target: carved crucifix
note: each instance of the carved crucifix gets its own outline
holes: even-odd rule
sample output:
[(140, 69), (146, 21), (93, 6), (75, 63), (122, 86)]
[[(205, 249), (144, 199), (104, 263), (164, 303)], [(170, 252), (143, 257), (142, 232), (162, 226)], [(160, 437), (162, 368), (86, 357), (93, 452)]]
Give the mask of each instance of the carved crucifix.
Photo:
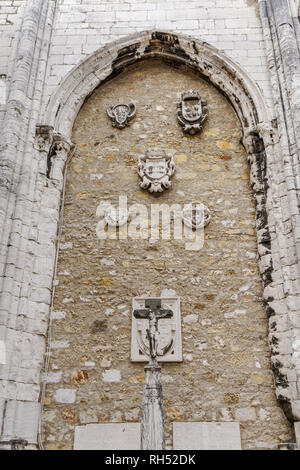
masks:
[(161, 369), (157, 362), (157, 350), (158, 320), (165, 318), (171, 318), (173, 315), (173, 311), (169, 309), (161, 309), (161, 299), (145, 299), (145, 309), (137, 309), (132, 312), (135, 318), (149, 319), (149, 328), (146, 330), (149, 343), (149, 350), (150, 354), (149, 363), (145, 368), (145, 382), (143, 400), (141, 436), (141, 450), (165, 450), (164, 414), (163, 407), (163, 399), (162, 388), (160, 380), (160, 373)]
[(134, 310), (133, 314), (135, 318), (141, 318), (149, 320), (149, 328), (145, 331), (147, 331), (147, 338), (149, 342), (150, 357), (153, 362), (157, 362), (157, 345), (158, 323), (159, 320), (165, 318), (172, 318), (173, 314), (172, 310), (168, 309), (161, 309), (161, 299), (145, 299), (145, 309)]

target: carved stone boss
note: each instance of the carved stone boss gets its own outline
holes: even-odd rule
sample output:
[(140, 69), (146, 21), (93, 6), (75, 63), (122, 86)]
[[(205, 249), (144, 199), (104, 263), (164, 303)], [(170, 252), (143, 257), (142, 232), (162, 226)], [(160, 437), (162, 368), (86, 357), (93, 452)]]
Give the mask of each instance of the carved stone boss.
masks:
[(166, 153), (164, 149), (154, 148), (156, 149), (146, 149), (145, 155), (139, 156), (138, 173), (143, 180), (140, 184), (141, 188), (150, 190), (148, 192), (162, 192), (170, 187), (171, 183), (170, 179), (175, 171), (175, 162), (172, 155)]
[[(181, 330), (180, 297), (165, 297), (161, 299), (162, 308), (166, 310), (171, 310), (174, 314), (169, 318), (165, 317), (160, 319), (157, 333), (156, 334), (156, 342), (157, 360), (160, 362), (182, 362)], [(132, 362), (147, 362), (150, 354), (149, 347), (149, 340), (147, 335), (147, 331), (149, 324), (149, 319), (141, 317), (137, 318), (132, 313), (132, 328), (131, 359)], [(133, 312), (144, 308), (147, 298), (141, 297), (133, 298)]]
[(184, 132), (189, 134), (194, 135), (202, 131), (204, 123), (208, 116), (208, 111), (206, 105), (207, 101), (201, 98), (199, 92), (192, 90), (188, 90), (190, 91), (183, 92), (181, 96), (181, 102), (177, 104), (178, 110), (178, 120), (182, 127)]
[(125, 104), (111, 105), (107, 108), (107, 113), (110, 118), (113, 122), (113, 126), (122, 129), (129, 125), (129, 121), (133, 119), (136, 113), (136, 107), (133, 102), (128, 105)]

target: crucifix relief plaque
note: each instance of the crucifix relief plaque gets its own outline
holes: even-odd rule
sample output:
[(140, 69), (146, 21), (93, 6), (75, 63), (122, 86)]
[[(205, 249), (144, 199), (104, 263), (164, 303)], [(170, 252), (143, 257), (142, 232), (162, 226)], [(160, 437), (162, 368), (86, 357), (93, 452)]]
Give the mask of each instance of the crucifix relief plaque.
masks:
[[(161, 299), (161, 312), (170, 310), (173, 314), (172, 316), (162, 315), (157, 325), (157, 342), (156, 346), (158, 362), (182, 362), (181, 328), (180, 297), (167, 297)], [(131, 362), (148, 362), (150, 356), (149, 343), (149, 339), (147, 335), (147, 330), (149, 327), (149, 319), (146, 314), (142, 315), (138, 318), (133, 315), (134, 311), (139, 310), (143, 311), (147, 297), (137, 297), (133, 298), (132, 321)]]

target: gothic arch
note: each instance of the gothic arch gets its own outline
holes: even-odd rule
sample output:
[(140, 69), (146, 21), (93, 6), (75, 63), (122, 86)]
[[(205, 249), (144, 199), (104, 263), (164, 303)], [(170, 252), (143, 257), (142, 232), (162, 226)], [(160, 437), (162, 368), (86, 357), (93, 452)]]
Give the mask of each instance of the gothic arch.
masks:
[(239, 117), (245, 133), (255, 131), (258, 125), (269, 121), (268, 111), (265, 105), (263, 97), (257, 85), (239, 65), (212, 46), (200, 40), (190, 37), (167, 32), (151, 31), (146, 31), (123, 38), (96, 51), (88, 57), (71, 71), (61, 83), (47, 105), (44, 122), (54, 127), (55, 131), (70, 139), (73, 123), (85, 99), (92, 93), (95, 88), (122, 71), (124, 67), (150, 57), (157, 57), (180, 64), (184, 64), (198, 71), (219, 89), (229, 98)]
[[(256, 205), (256, 218), (259, 266), (264, 289), (264, 300), (270, 324), (269, 333), (272, 367), (274, 371), (277, 397), (290, 421), (299, 420), (297, 404), (293, 391), (294, 384), (288, 379), (288, 371), (282, 345), (286, 345), (289, 340), (289, 331), (278, 333), (276, 325), (282, 318), (283, 301), (277, 282), (285, 283), (284, 268), (278, 258), (278, 249), (277, 240), (280, 235), (281, 226), (273, 222), (281, 220), (280, 208), (276, 206), (277, 185), (275, 165), (279, 163), (277, 156), (280, 152), (276, 122), (271, 121), (268, 108), (265, 104), (265, 100), (258, 86), (241, 67), (214, 47), (198, 39), (169, 32), (145, 31), (121, 39), (94, 52), (68, 74), (50, 98), (44, 114), (45, 127), (53, 130), (56, 138), (70, 141), (74, 121), (83, 103), (96, 88), (121, 72), (127, 66), (151, 58), (160, 58), (172, 64), (183, 64), (199, 72), (200, 75), (208, 80), (228, 98), (239, 117), (243, 131), (243, 143), (247, 152), (251, 173), (251, 179)], [(42, 133), (41, 125), (38, 134)], [(276, 273), (273, 267), (276, 263)]]

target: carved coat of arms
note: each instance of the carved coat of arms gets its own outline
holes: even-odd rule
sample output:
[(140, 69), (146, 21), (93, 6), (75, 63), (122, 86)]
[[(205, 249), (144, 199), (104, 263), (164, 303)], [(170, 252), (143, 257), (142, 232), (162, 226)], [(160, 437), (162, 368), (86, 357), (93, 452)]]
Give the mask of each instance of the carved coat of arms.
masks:
[(139, 157), (138, 172), (143, 181), (139, 184), (141, 188), (150, 190), (148, 192), (163, 192), (164, 189), (168, 189), (171, 185), (170, 177), (175, 173), (175, 162), (172, 155), (167, 153), (162, 149), (148, 149), (144, 155)]
[(178, 120), (182, 127), (184, 132), (189, 134), (194, 135), (202, 131), (204, 123), (208, 116), (207, 101), (201, 98), (199, 92), (193, 90), (189, 90), (189, 91), (182, 93), (181, 97), (182, 101), (177, 105), (178, 109)]
[(110, 105), (107, 110), (107, 115), (111, 118), (113, 122), (113, 126), (122, 129), (127, 126), (129, 126), (129, 121), (134, 118), (134, 117), (136, 113), (136, 107), (133, 102), (128, 105), (124, 104), (112, 105)]

